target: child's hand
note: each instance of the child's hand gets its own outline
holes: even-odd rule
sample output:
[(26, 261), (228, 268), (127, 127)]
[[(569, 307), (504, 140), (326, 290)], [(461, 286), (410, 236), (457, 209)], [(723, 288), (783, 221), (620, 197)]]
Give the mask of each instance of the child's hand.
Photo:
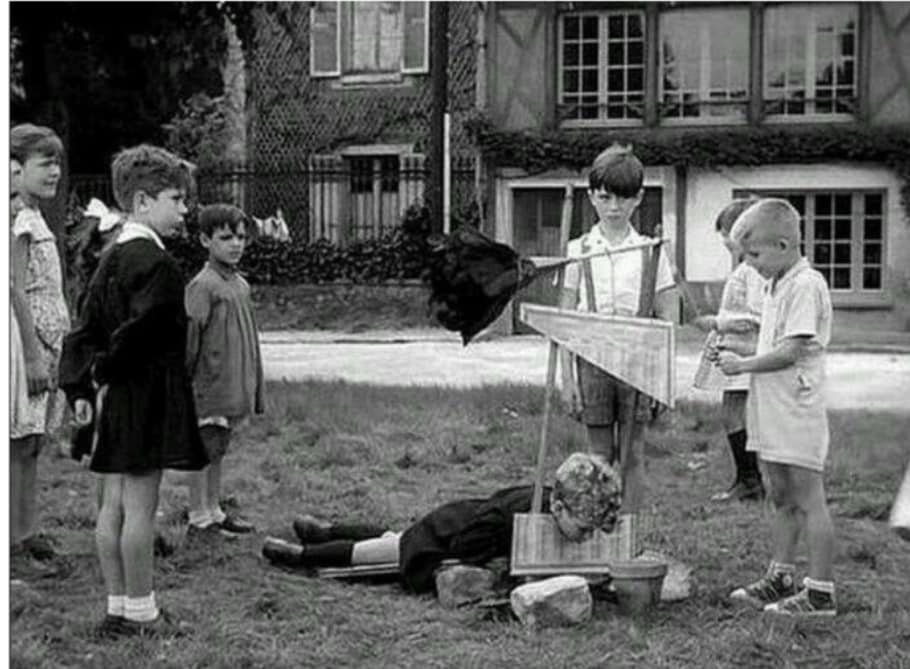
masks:
[(29, 395), (37, 395), (50, 389), (50, 380), (48, 370), (43, 360), (39, 358), (31, 360), (26, 360), (26, 372), (28, 392)]
[(88, 425), (92, 422), (93, 412), (92, 404), (88, 400), (79, 398), (75, 401), (74, 410), (74, 417), (77, 425), (82, 426)]
[(717, 363), (723, 372), (728, 375), (735, 375), (743, 372), (743, 359), (735, 353), (725, 350), (718, 351), (717, 359)]

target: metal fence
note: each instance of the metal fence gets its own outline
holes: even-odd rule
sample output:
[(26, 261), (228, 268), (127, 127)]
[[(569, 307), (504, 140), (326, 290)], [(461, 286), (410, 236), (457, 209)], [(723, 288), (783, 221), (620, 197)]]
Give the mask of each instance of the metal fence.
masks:
[[(227, 202), (236, 205), (257, 219), (272, 216), (280, 211), (293, 237), (311, 240), (324, 238), (340, 244), (355, 240), (380, 236), (398, 225), (405, 210), (416, 202), (425, 201), (429, 174), (422, 156), (348, 157), (312, 157), (307, 168), (286, 171), (257, 171), (246, 169), (199, 173), (196, 178), (199, 203)], [(464, 156), (453, 161), (451, 173), (451, 211), (466, 211), (476, 199), (474, 159)], [(75, 174), (70, 177), (71, 198), (84, 207), (93, 196), (99, 198), (110, 207), (115, 206), (109, 175)]]

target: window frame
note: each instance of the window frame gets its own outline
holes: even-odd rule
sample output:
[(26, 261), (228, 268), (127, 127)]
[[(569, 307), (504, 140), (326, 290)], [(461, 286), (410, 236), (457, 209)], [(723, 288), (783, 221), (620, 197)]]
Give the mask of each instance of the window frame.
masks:
[[(815, 209), (815, 195), (849, 195), (851, 199), (851, 235), (850, 239), (851, 257), (850, 268), (851, 288), (847, 289), (829, 287), (833, 305), (840, 308), (887, 308), (894, 304), (889, 285), (888, 246), (888, 188), (816, 188), (783, 188), (735, 189), (732, 194), (733, 198), (753, 196), (772, 197), (802, 196), (806, 198), (806, 206), (801, 218), (803, 229), (801, 244), (803, 255), (809, 259), (811, 265), (815, 268), (814, 253), (809, 253), (816, 242), (815, 231), (816, 222)], [(876, 289), (862, 288), (863, 272), (866, 265), (863, 260), (863, 245), (865, 241), (863, 226), (866, 220), (863, 199), (867, 195), (878, 195), (881, 199), (881, 213), (877, 217), (881, 223), (881, 239), (872, 241), (881, 244), (880, 261), (876, 265), (880, 270), (881, 287)], [(830, 243), (836, 244), (833, 231)], [(808, 223), (811, 214), (811, 230)], [(833, 261), (825, 265), (837, 265)]]
[[(331, 4), (314, 2), (310, 4), (309, 67), (309, 76), (315, 79), (340, 79), (342, 84), (399, 83), (407, 76), (429, 74), (429, 34), (430, 30), (429, 11), (429, 2), (425, 0), (398, 0), (402, 22), (401, 57), (398, 68), (394, 70), (370, 72), (346, 71), (344, 63), (350, 58), (351, 41), (350, 32), (353, 26), (351, 19), (353, 7), (353, 3), (336, 0), (336, 20), (334, 40), (335, 60), (335, 68), (331, 70), (319, 70), (315, 69), (316, 55), (316, 41), (313, 28), (319, 24), (316, 19), (318, 4)], [(406, 49), (408, 24), (406, 5), (419, 1), (423, 8), (422, 25), (423, 23), (422, 64), (414, 67), (407, 67)]]

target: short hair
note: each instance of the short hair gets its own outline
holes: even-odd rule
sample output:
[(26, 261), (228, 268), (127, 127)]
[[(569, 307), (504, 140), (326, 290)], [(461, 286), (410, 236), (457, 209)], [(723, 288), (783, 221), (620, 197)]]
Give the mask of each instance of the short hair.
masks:
[(750, 206), (739, 216), (730, 232), (731, 240), (740, 245), (747, 241), (762, 242), (786, 239), (793, 246), (798, 245), (801, 237), (799, 225), (800, 217), (797, 211), (789, 201), (779, 198), (762, 198)]
[(629, 198), (637, 196), (642, 187), (644, 179), (644, 167), (630, 147), (613, 144), (602, 152), (594, 159), (589, 175), (589, 190), (603, 189), (620, 197)]
[(192, 165), (165, 149), (155, 146), (145, 144), (121, 150), (112, 161), (112, 179), (114, 196), (119, 206), (126, 212), (132, 211), (134, 195), (141, 190), (154, 198), (161, 192), (169, 188), (183, 189), (189, 194), (193, 188)]
[(64, 153), (62, 140), (50, 127), (40, 126), (29, 123), (15, 125), (10, 131), (10, 150), (11, 158), (23, 164), (30, 156), (39, 155), (60, 158)]
[(215, 232), (226, 227), (235, 233), (242, 222), (248, 234), (252, 234), (250, 218), (239, 208), (233, 205), (225, 203), (216, 203), (200, 208), (198, 215), (198, 223), (199, 231), (208, 237), (212, 237)]
[(715, 219), (715, 227), (718, 232), (729, 234), (738, 217), (746, 210), (759, 200), (751, 196), (750, 198), (741, 198), (735, 199), (724, 207)]
[(552, 494), (552, 500), (562, 502), (574, 517), (597, 528), (611, 528), (616, 522), (621, 504), (622, 484), (618, 474), (600, 455), (577, 452), (570, 455), (557, 469)]

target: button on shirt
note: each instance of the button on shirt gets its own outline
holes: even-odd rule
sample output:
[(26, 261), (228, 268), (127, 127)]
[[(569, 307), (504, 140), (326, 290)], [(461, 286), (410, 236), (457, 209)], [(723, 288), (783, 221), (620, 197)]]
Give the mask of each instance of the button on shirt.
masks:
[(808, 339), (802, 355), (794, 364), (776, 371), (752, 374), (747, 409), (747, 424), (749, 435), (749, 449), (758, 451), (763, 459), (773, 462), (796, 465), (822, 472), (828, 450), (829, 436), (825, 399), (825, 350), (830, 340), (832, 320), (832, 307), (826, 282), (820, 273), (811, 268), (807, 260), (802, 258), (776, 282), (770, 281), (766, 284), (756, 355), (763, 355), (772, 351), (786, 338), (800, 336)]
[[(638, 312), (642, 278), (643, 254), (641, 248), (621, 253), (595, 257), (590, 260), (595, 297), (596, 309), (599, 313), (635, 316)], [(567, 257), (575, 257), (603, 250), (614, 251), (650, 240), (630, 226), (628, 234), (619, 245), (611, 245), (602, 234), (599, 225), (595, 224), (588, 233), (570, 241), (567, 247)], [(578, 309), (587, 309), (587, 289), (581, 263), (572, 263), (565, 270), (564, 287), (578, 291)], [(665, 247), (659, 257), (656, 279), (655, 292), (675, 286)]]

